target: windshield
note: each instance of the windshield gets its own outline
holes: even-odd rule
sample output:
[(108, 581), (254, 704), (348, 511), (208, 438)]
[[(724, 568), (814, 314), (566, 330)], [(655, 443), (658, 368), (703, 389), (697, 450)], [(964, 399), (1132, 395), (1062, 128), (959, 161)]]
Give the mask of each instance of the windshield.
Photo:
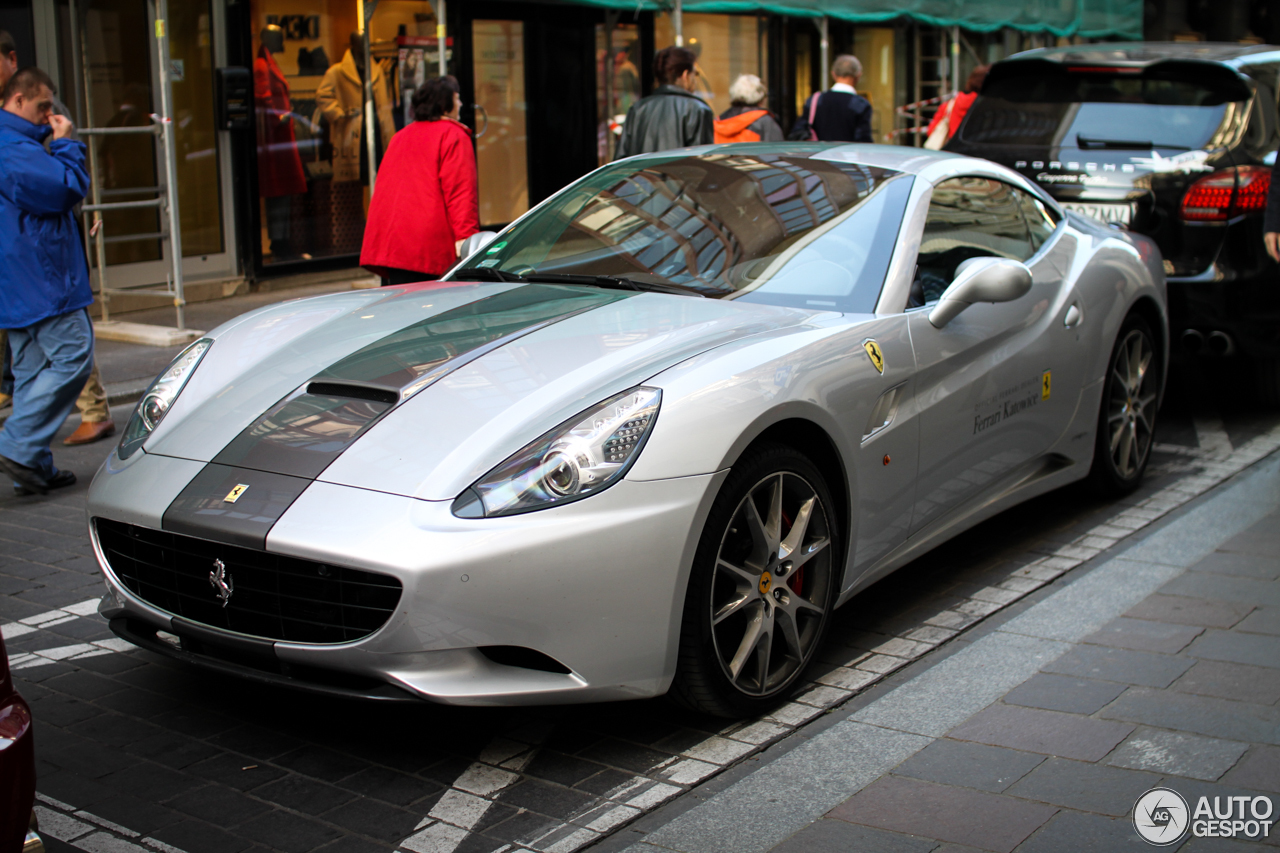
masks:
[(713, 153), (619, 162), (591, 174), (501, 234), (481, 256), (450, 277), (464, 280), (485, 270), (535, 278), (539, 275), (611, 276), (640, 284), (675, 286), (709, 297), (871, 314), (893, 251), (911, 178), (889, 169), (811, 159), (805, 153)]
[(966, 143), (1072, 147), (1084, 149), (1095, 147), (1142, 147), (1198, 149), (1206, 145), (1223, 122), (1235, 92), (1210, 80), (1187, 79), (1181, 73), (1174, 79), (1154, 78), (1147, 73), (1109, 69), (1027, 69), (1027, 73), (1006, 75), (986, 85), (961, 128), (961, 139)]

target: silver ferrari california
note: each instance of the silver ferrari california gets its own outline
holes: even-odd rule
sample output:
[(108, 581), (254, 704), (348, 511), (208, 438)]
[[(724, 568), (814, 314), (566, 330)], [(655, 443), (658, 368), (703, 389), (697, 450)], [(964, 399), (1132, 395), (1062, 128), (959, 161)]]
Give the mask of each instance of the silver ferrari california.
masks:
[(499, 233), (472, 237), (466, 258), (442, 282), (339, 293), (271, 306), (234, 319), (187, 348), (151, 386), (89, 492), (90, 534), (109, 589), (100, 608), (117, 634), (144, 648), (248, 678), (347, 696), (480, 705), (616, 700), (665, 694), (714, 715), (745, 715), (770, 707), (799, 682), (837, 606), (929, 548), (1016, 503), (1084, 477), (1111, 493), (1135, 488), (1146, 466), (1168, 358), (1162, 260), (1151, 241), (1069, 213), (1021, 175), (987, 161), (894, 147), (752, 144), (680, 150), (631, 158), (593, 171)]

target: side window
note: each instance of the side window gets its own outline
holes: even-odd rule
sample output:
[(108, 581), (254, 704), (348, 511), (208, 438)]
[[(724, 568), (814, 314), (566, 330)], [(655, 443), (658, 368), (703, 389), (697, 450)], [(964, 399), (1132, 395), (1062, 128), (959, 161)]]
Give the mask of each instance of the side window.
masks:
[(1034, 250), (1038, 251), (1052, 235), (1056, 229), (1059, 220), (1056, 214), (1039, 200), (1030, 194), (1014, 188), (1014, 192), (1018, 198), (1029, 229), (1031, 239)]
[(976, 177), (961, 177), (943, 181), (934, 188), (927, 214), (909, 307), (917, 307), (937, 299), (954, 278), (956, 269), (963, 261), (978, 257), (997, 257), (1026, 261), (1037, 249), (1022, 209), (1021, 193), (1009, 185), (992, 179)]

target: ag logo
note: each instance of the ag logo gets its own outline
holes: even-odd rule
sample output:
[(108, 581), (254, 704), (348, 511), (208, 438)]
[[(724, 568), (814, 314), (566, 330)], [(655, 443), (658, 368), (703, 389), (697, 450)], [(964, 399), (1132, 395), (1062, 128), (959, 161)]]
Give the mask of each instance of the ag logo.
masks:
[(1051, 384), (1051, 371), (1045, 371), (1042, 375), (1042, 381), (1041, 385), (1042, 389), (1042, 394), (1041, 399), (1046, 400), (1050, 398)]
[(862, 344), (874, 367), (877, 369), (878, 373), (883, 374), (884, 368), (883, 354), (877, 342), (869, 338)]
[(1158, 787), (1145, 792), (1135, 803), (1132, 819), (1135, 829), (1144, 840), (1156, 846), (1167, 846), (1178, 842), (1186, 833), (1189, 823), (1189, 811), (1186, 802), (1181, 795), (1169, 788)]
[(767, 570), (761, 574), (758, 586), (759, 592), (763, 595), (768, 593), (772, 584), (772, 579), (771, 575)]
[(249, 487), (249, 485), (243, 484), (238, 484), (228, 493), (224, 499), (224, 502), (235, 504), (238, 500)]

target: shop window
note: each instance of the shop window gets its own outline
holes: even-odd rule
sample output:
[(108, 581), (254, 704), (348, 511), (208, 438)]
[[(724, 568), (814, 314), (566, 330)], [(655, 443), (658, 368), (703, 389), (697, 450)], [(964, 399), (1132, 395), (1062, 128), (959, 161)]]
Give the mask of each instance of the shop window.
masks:
[[(749, 15), (684, 14), (683, 19), (684, 45), (698, 56), (698, 81), (696, 93), (710, 104), (718, 116), (732, 105), (727, 91), (735, 78), (744, 73), (757, 75), (767, 82), (767, 40), (764, 19)], [(670, 15), (663, 13), (655, 17), (655, 44), (659, 49), (675, 44), (674, 26)]]
[(609, 29), (603, 24), (596, 25), (597, 135), (598, 164), (602, 165), (612, 160), (623, 122), (629, 109), (642, 95), (642, 82), (639, 70), (642, 66), (640, 32), (637, 24), (618, 24)]
[(360, 253), (371, 179), (396, 130), (411, 120), (410, 102), (414, 90), (439, 72), (439, 48), (435, 38), (436, 21), (428, 0), (381, 0), (369, 28), (373, 97), (374, 169), (369, 169), (363, 87), (364, 61), (362, 40), (358, 34), (357, 5), (349, 0), (252, 0), (258, 179), (262, 232), (260, 238), (264, 265)]

